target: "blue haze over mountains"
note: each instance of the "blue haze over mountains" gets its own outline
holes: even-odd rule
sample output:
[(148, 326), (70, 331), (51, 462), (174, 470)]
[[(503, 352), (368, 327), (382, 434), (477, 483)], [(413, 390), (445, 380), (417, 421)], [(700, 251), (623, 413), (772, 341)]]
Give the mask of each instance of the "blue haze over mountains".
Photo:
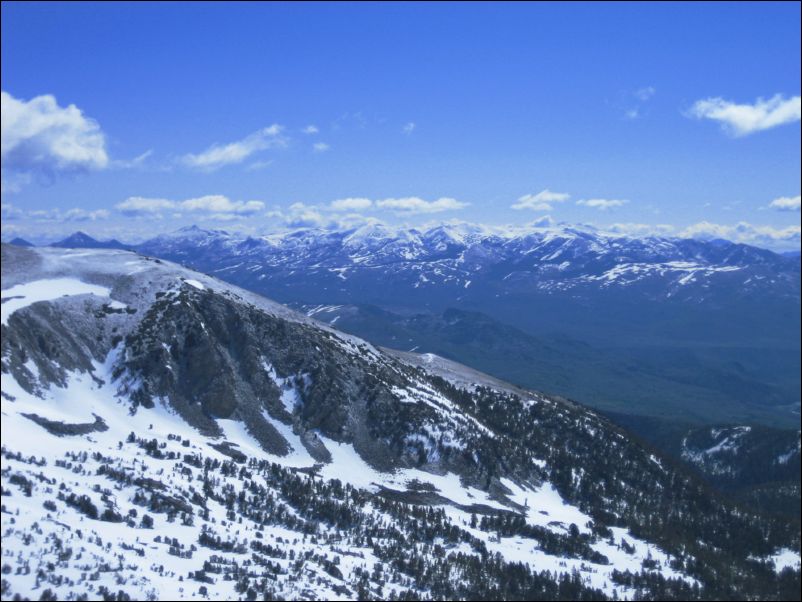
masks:
[(659, 418), (683, 425), (752, 422), (789, 429), (798, 426), (800, 390), (800, 258), (723, 240), (706, 241), (664, 238), (629, 238), (587, 229), (557, 227), (510, 234), (471, 224), (445, 225), (426, 230), (395, 228), (371, 224), (356, 229), (336, 231), (307, 229), (255, 238), (191, 226), (130, 246), (118, 241), (99, 242), (79, 232), (53, 246), (126, 248), (184, 264), (295, 307), (344, 330), (390, 348), (436, 353), (523, 386), (573, 398), (613, 414)]

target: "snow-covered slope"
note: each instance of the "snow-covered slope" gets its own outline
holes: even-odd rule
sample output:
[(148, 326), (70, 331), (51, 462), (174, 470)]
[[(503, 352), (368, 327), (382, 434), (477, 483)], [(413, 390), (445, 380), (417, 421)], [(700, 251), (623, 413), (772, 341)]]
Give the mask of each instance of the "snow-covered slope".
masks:
[(245, 238), (218, 230), (208, 231), (192, 227), (156, 237), (138, 246), (140, 252), (189, 263), (207, 271), (220, 273), (243, 284), (263, 279), (281, 286), (294, 286), (291, 276), (299, 270), (319, 283), (337, 289), (348, 288), (349, 279), (359, 282), (368, 273), (375, 279), (392, 279), (415, 289), (438, 287), (459, 292), (481, 283), (485, 289), (491, 284), (498, 294), (514, 294), (526, 291), (554, 295), (566, 290), (575, 295), (590, 295), (598, 289), (635, 287), (648, 299), (680, 298), (698, 303), (716, 296), (716, 287), (737, 285), (742, 296), (770, 287), (799, 299), (798, 261), (757, 248), (727, 242), (653, 237), (635, 238), (588, 228), (564, 227), (503, 229), (463, 223), (442, 225), (426, 230), (370, 224), (351, 230), (336, 231), (305, 229), (258, 238)]
[(692, 597), (745, 590), (757, 596), (781, 597), (784, 582), (771, 576), (799, 545), (799, 536), (778, 521), (733, 509), (595, 414), (577, 405), (511, 387), (452, 363), (425, 356), (392, 354), (263, 298), (186, 268), (124, 251), (27, 249), (3, 245), (2, 406), (3, 598), (23, 597), (240, 598), (345, 599), (379, 597), (578, 599), (587, 596), (629, 598), (644, 590), (655, 596)]

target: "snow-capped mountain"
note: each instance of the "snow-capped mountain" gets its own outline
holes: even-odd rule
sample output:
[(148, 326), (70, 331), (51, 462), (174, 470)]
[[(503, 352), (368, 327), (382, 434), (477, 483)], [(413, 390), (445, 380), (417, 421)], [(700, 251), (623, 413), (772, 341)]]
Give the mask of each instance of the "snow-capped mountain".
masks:
[(799, 592), (799, 530), (778, 517), (763, 516), (733, 506), (593, 412), (574, 403), (517, 388), (436, 356), (394, 352), (376, 347), (262, 297), (187, 268), (125, 251), (33, 249), (2, 245), (2, 386), (3, 598), (26, 597), (274, 599), (433, 598), (439, 599), (732, 598), (787, 598)]
[[(342, 319), (336, 326), (379, 344), (437, 352), (519, 384), (536, 387), (529, 375), (548, 371), (547, 390), (580, 399), (602, 409), (650, 415), (680, 414), (707, 423), (729, 423), (753, 420), (792, 427), (798, 422), (799, 400), (800, 259), (728, 241), (627, 237), (586, 227), (501, 228), (461, 223), (420, 230), (371, 223), (347, 230), (304, 229), (250, 238), (222, 230), (206, 230), (193, 226), (153, 238), (137, 247), (140, 253), (175, 261), (297, 308), (345, 306), (375, 306), (385, 312), (381, 325), (375, 312), (369, 316), (329, 312), (326, 321)], [(442, 316), (453, 309), (470, 312), (483, 324), (497, 323), (491, 344), (506, 340), (495, 335), (512, 326), (514, 342), (504, 362), (461, 345), (452, 327), (448, 349), (427, 333), (406, 327), (398, 333), (399, 319), (415, 315)], [(529, 360), (512, 351), (525, 343)], [(626, 378), (609, 379), (611, 371), (625, 370)], [(552, 362), (563, 362), (559, 375), (547, 367)], [(556, 346), (556, 353), (540, 353)]]
[[(206, 231), (194, 226), (156, 237), (138, 246), (139, 252), (187, 262), (198, 268), (240, 279), (249, 284), (261, 282), (292, 290), (295, 285), (292, 276), (301, 270), (318, 285), (349, 296), (352, 282), (363, 282), (367, 274), (376, 281), (392, 282), (394, 291), (402, 287), (425, 290), (437, 288), (444, 293), (469, 299), (472, 287), (499, 295), (534, 294), (559, 295), (567, 291), (574, 295), (588, 295), (604, 289), (636, 289), (636, 293), (651, 299), (679, 298), (699, 302), (716, 298), (718, 286), (736, 287), (741, 295), (755, 294), (769, 287), (799, 300), (799, 262), (766, 250), (721, 240), (709, 241), (663, 238), (630, 238), (597, 230), (559, 227), (512, 231), (469, 224), (441, 225), (424, 231), (371, 223), (354, 229), (341, 231), (307, 229), (257, 238), (245, 238), (218, 230)], [(329, 300), (353, 302), (354, 298)]]

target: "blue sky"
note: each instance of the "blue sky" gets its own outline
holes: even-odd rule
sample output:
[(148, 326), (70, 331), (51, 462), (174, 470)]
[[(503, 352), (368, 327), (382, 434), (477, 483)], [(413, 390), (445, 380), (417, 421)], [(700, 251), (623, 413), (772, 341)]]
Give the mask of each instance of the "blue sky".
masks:
[(624, 232), (728, 237), (775, 248), (799, 248), (800, 140), (800, 3), (620, 4), (254, 4), (71, 4), (2, 3), (3, 179), (3, 239), (19, 235), (42, 241), (77, 229), (131, 240), (189, 223), (262, 232), (303, 225), (355, 224), (367, 218), (414, 225), (455, 219), (496, 224), (557, 221), (612, 226)]

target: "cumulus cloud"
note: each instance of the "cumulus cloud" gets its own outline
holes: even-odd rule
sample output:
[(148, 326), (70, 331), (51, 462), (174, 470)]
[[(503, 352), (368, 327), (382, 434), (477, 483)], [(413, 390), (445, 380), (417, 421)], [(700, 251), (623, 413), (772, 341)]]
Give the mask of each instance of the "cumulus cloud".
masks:
[(290, 206), (287, 214), (282, 215), (284, 223), (289, 227), (297, 228), (312, 227), (328, 227), (331, 223), (331, 219), (325, 216), (319, 211), (315, 207), (309, 206), (301, 202), (296, 202)]
[(550, 211), (554, 209), (552, 203), (564, 202), (569, 199), (570, 195), (566, 193), (553, 192), (547, 189), (545, 189), (536, 194), (529, 194), (519, 197), (518, 201), (510, 207), (513, 209), (520, 210), (528, 209), (538, 211)]
[(373, 206), (372, 200), (367, 198), (346, 198), (340, 199), (331, 202), (328, 207), (329, 210), (338, 212), (343, 211), (358, 211), (368, 209)]
[(610, 199), (601, 199), (598, 198), (594, 199), (585, 199), (577, 201), (577, 205), (579, 205), (597, 209), (601, 211), (605, 211), (613, 208), (622, 206), (630, 202), (628, 200)]
[(277, 123), (258, 131), (241, 140), (224, 145), (218, 144), (213, 145), (201, 153), (184, 155), (181, 159), (182, 163), (189, 167), (205, 171), (212, 171), (227, 165), (240, 163), (244, 161), (254, 153), (271, 148), (285, 146), (287, 142), (282, 134), (283, 128)]
[(790, 212), (793, 211), (800, 212), (800, 195), (793, 197), (782, 197), (772, 200), (768, 207), (781, 211), (786, 211)]
[[(4, 172), (4, 188), (9, 189), (18, 186), (30, 175), (50, 180), (60, 173), (104, 169), (109, 163), (104, 133), (97, 122), (83, 114), (81, 110), (73, 104), (63, 107), (59, 106), (53, 95), (41, 95), (28, 101), (17, 99), (3, 90), (0, 95), (2, 115), (2, 125), (0, 129), (1, 147), (0, 155)], [(13, 180), (6, 183), (7, 176)]]
[(176, 201), (162, 198), (130, 197), (114, 206), (122, 214), (131, 217), (140, 217), (147, 216), (155, 218), (161, 218), (164, 212), (170, 211), (177, 212), (188, 212), (206, 214), (206, 217), (223, 220), (228, 220), (251, 216), (264, 211), (266, 205), (261, 201), (256, 200), (244, 201), (234, 201), (223, 195), (208, 195), (200, 197), (187, 199), (182, 201)]
[(255, 214), (264, 210), (265, 204), (261, 201), (256, 200), (244, 201), (233, 201), (223, 195), (207, 195), (202, 197), (188, 199), (183, 201), (179, 205), (180, 209), (188, 211), (195, 211), (208, 212), (218, 214), (233, 214), (246, 216)]
[(754, 225), (747, 222), (740, 222), (734, 226), (718, 224), (704, 221), (687, 227), (678, 234), (682, 237), (699, 239), (703, 240), (725, 239), (741, 243), (772, 248), (799, 248), (801, 239), (800, 224), (778, 228), (771, 226)]
[(318, 142), (313, 144), (313, 151), (317, 153), (322, 153), (327, 151), (330, 149), (330, 145), (326, 143), (322, 142)]
[(356, 213), (329, 213), (331, 205), (320, 207), (313, 205), (308, 205), (302, 202), (295, 202), (285, 210), (277, 208), (266, 213), (266, 216), (280, 220), (287, 228), (317, 228), (331, 230), (342, 230), (351, 229), (369, 223), (384, 223), (375, 217)]
[(759, 98), (752, 104), (740, 104), (725, 100), (719, 97), (703, 99), (696, 102), (688, 112), (688, 116), (700, 119), (710, 119), (719, 122), (724, 130), (735, 136), (743, 136), (756, 132), (772, 128), (780, 125), (799, 121), (802, 113), (802, 104), (800, 96), (796, 96), (786, 99), (780, 93), (767, 100)]
[(162, 211), (171, 210), (176, 208), (176, 203), (171, 200), (159, 198), (149, 198), (134, 196), (126, 199), (115, 206), (116, 209), (125, 215), (132, 216), (160, 215)]
[(418, 197), (407, 197), (403, 198), (390, 198), (376, 201), (375, 205), (379, 208), (393, 211), (398, 214), (403, 214), (407, 215), (436, 213), (461, 209), (468, 206), (468, 203), (462, 202), (450, 197), (445, 197), (439, 198), (433, 201), (427, 201)]

